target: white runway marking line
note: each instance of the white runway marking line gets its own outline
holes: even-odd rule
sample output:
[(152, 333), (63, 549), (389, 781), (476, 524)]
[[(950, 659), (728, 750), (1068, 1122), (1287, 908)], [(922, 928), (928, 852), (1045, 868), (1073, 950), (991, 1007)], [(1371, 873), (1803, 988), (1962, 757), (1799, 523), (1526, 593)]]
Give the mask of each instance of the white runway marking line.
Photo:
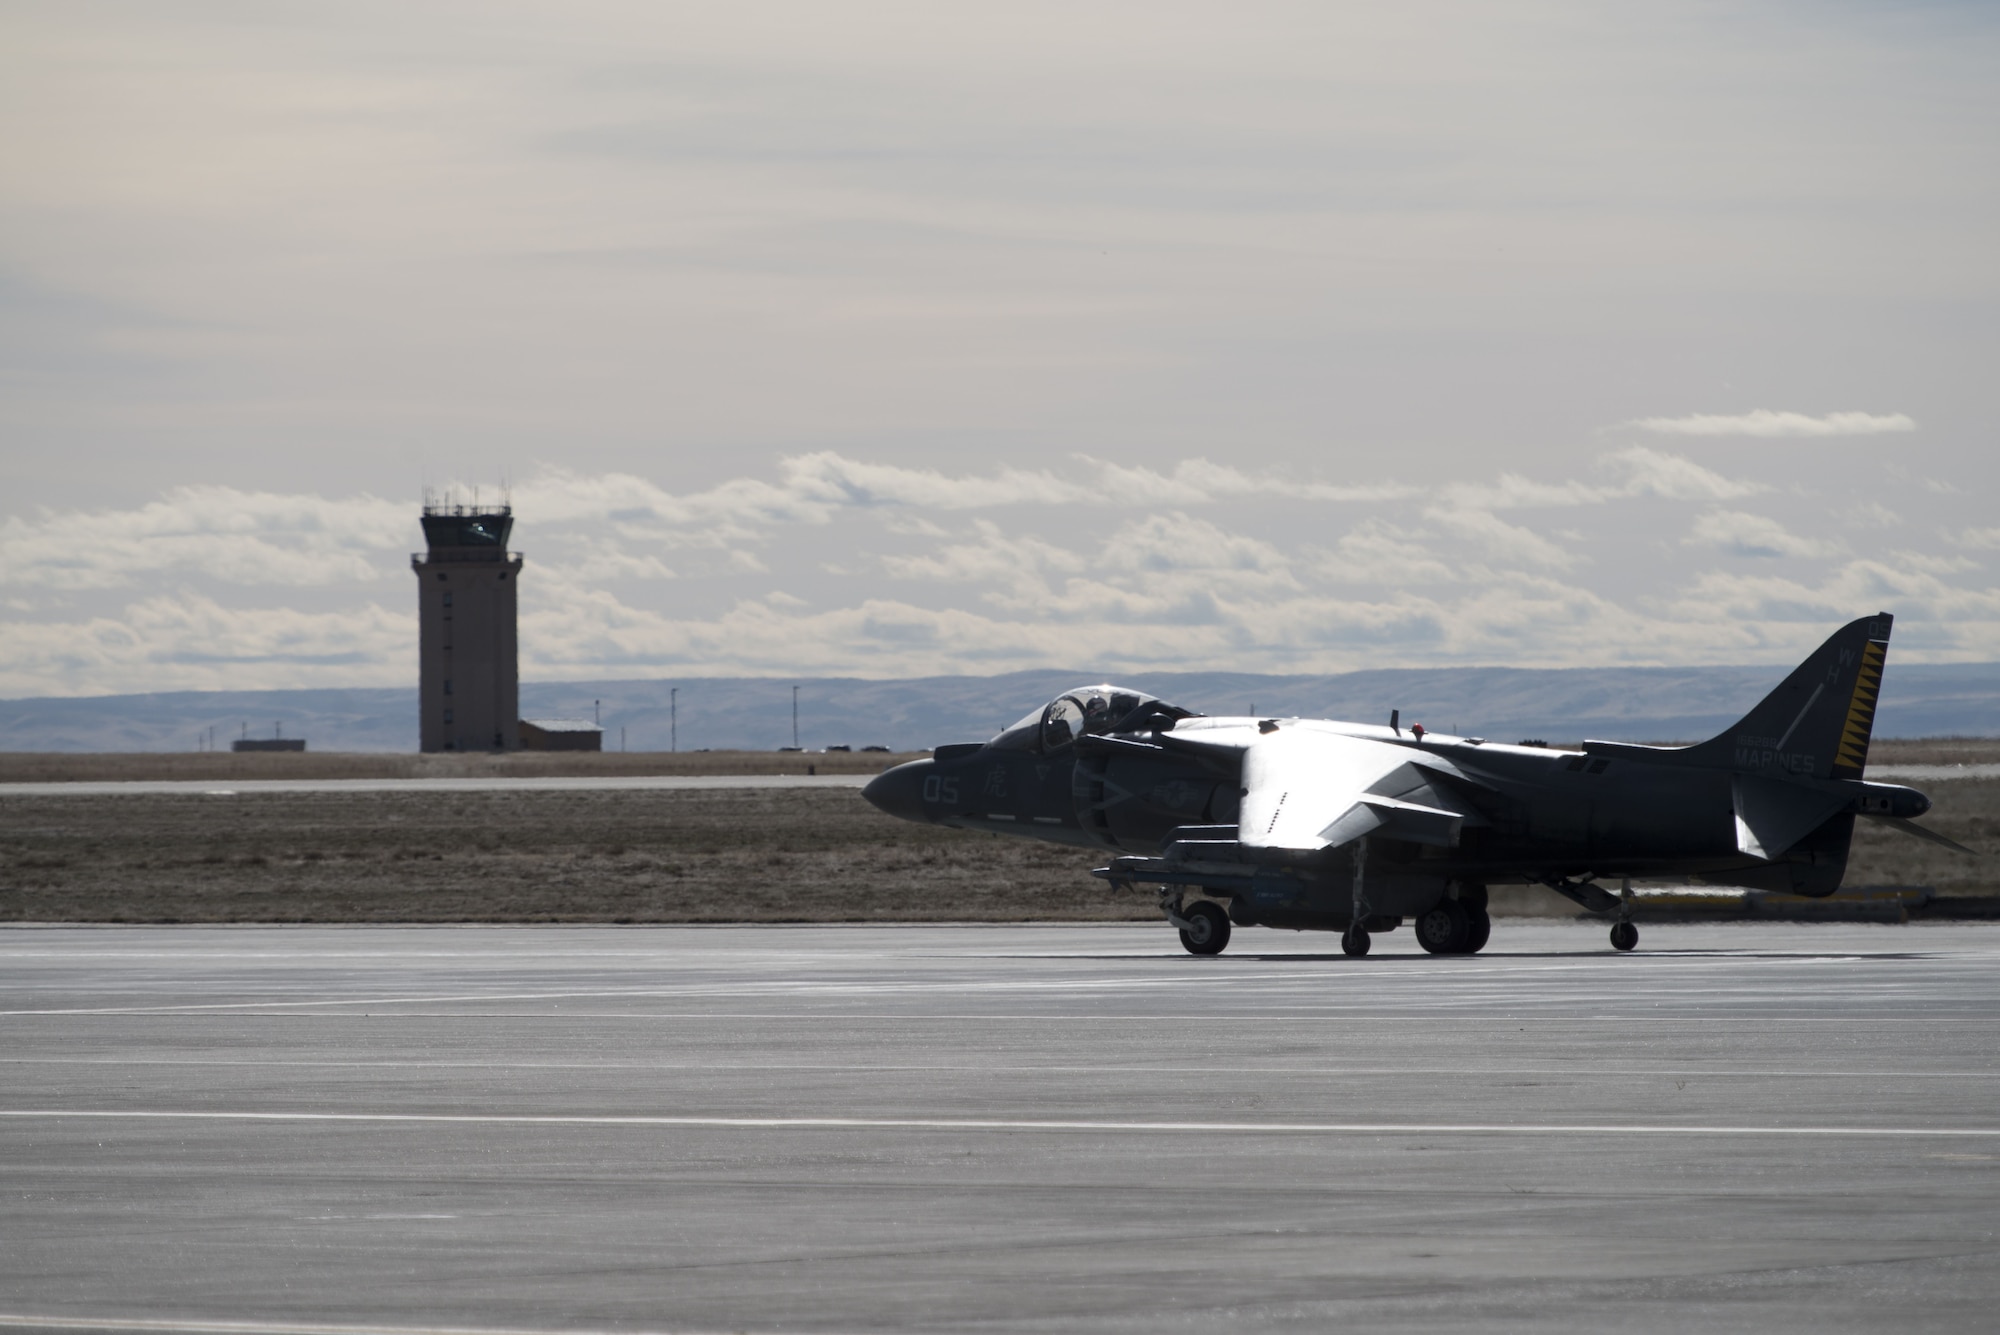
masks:
[[(93, 1317), (20, 1313), (0, 1313), (0, 1328), (156, 1332), (162, 1335), (613, 1335), (608, 1332), (574, 1329), (546, 1329), (308, 1322), (287, 1319), (259, 1320), (168, 1318)], [(690, 1329), (621, 1328), (617, 1335), (702, 1335)], [(739, 1327), (733, 1335), (744, 1335)]]
[[(1371, 980), (1434, 986), (1438, 975), (1394, 966), (1367, 968), (1347, 966), (1334, 973), (1315, 970), (1262, 973), (1205, 973), (1198, 975), (986, 980), (940, 980), (881, 982), (801, 980), (762, 984), (716, 983), (663, 988), (502, 993), (434, 994), (406, 996), (156, 1004), (103, 1007), (0, 1009), (0, 1017), (48, 1015), (129, 1014), (499, 1002), (708, 997), (718, 996), (841, 997), (947, 992), (972, 993), (1102, 991), (1118, 989), (1225, 985), (1238, 989), (1251, 984)], [(1609, 959), (1510, 968), (1498, 961), (1478, 966), (1460, 963), (1447, 965), (1455, 979), (1494, 981), (1545, 974), (1620, 969), (1628, 973), (1648, 957), (1625, 956), (1615, 962)], [(1650, 961), (1715, 968), (1735, 966), (1741, 961), (1703, 956), (1652, 956)], [(1761, 961), (1772, 966), (1829, 962), (1859, 962), (1862, 957), (1830, 957), (1816, 955)], [(1640, 993), (1628, 988), (1619, 997), (1628, 1004)], [(1450, 998), (1450, 1004), (1464, 1004), (1469, 997)]]
[[(397, 1011), (362, 1017), (295, 1010), (274, 1012), (235, 1008), (205, 1013), (221, 1019), (333, 1021), (355, 1019), (378, 1021), (419, 1019), (553, 1021), (716, 1022), (877, 1024), (899, 1026), (963, 1022), (1077, 1026), (1108, 1024), (1159, 1025), (1158, 1013), (998, 1012), (927, 1012), (920, 1015), (858, 1011), (498, 1011)], [(1506, 1004), (1536, 1007), (1513, 1017), (1531, 1019), (1540, 1028), (1600, 1032), (1608, 1021), (1635, 1022), (1670, 1018), (1712, 1025), (1917, 1025), (1993, 1025), (1987, 1015), (1943, 1015), (1932, 1009), (1917, 1009), (1900, 1016), (1835, 1016), (1764, 1011), (1739, 1002), (1729, 1011), (1708, 1002), (1675, 1002), (1673, 1006), (1615, 1009), (1600, 1000), (1589, 1019), (1576, 1019), (1574, 999), (1563, 999), (1560, 1010), (1550, 1014), (1555, 999), (1511, 997)], [(1328, 1018), (1360, 1016), (1381, 1023), (1459, 1018), (1465, 1010), (1499, 1009), (1499, 1001), (1445, 1003), (1422, 1010), (1403, 1010), (1374, 1002), (1316, 1005), (1263, 1002), (1245, 1010), (1177, 1015), (1174, 1023), (1240, 1026), (1249, 1020), (1323, 1024)], [(0, 1015), (95, 1016), (92, 1011), (25, 1011)], [(154, 1013), (143, 1008), (115, 1013), (149, 1016)]]
[[(179, 1013), (190, 1012), (535, 1001), (661, 999), (744, 996), (837, 998), (943, 992), (988, 993), (1103, 991), (1115, 989), (1226, 985), (1237, 988), (1256, 983), (1324, 982), (1327, 975), (1316, 972), (1212, 975), (1193, 977), (1156, 977), (978, 980), (942, 980), (915, 982), (853, 982), (802, 980), (766, 983), (715, 983), (664, 988), (495, 993), (468, 993), (295, 1000), (251, 1000), (210, 1003), (166, 1003), (102, 1007), (0, 1009), (0, 1016)], [(1347, 971), (1346, 978), (1397, 976), (1379, 968), (1371, 972)]]
[(1883, 1069), (1806, 1071), (1767, 1068), (1747, 1069), (1608, 1067), (1592, 1065), (1587, 1068), (1356, 1066), (1327, 1063), (1309, 1066), (1127, 1065), (912, 1063), (882, 1064), (772, 1062), (699, 1062), (671, 1059), (643, 1062), (556, 1062), (502, 1059), (479, 1061), (411, 1059), (328, 1060), (52, 1056), (48, 1057), (0, 1057), (0, 1066), (251, 1068), (462, 1070), (553, 1070), (656, 1073), (664, 1069), (676, 1072), (903, 1074), (1155, 1074), (1177, 1076), (1192, 1074), (1321, 1076), (1332, 1079), (1360, 1076), (1430, 1076), (1450, 1078), (1536, 1076), (1585, 1080), (1606, 1078), (1749, 1079), (2000, 1079), (2000, 1069), (1933, 1071)]
[(1206, 1133), (1301, 1135), (1642, 1136), (1950, 1139), (2000, 1138), (2000, 1128), (1753, 1126), (1712, 1124), (1271, 1122), (1157, 1121), (1054, 1119), (752, 1117), (633, 1115), (350, 1113), (307, 1112), (0, 1109), (0, 1119), (258, 1122), (357, 1124), (573, 1126), (805, 1130), (899, 1130), (1133, 1133), (1137, 1134)]

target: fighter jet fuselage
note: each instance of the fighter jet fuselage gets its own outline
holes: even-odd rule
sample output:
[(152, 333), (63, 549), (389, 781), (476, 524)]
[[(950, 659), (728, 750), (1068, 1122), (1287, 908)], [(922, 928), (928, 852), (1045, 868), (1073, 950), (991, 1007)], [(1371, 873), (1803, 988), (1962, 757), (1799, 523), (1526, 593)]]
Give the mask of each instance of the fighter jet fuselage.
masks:
[(1629, 894), (1612, 895), (1602, 881), (1668, 877), (1824, 896), (1840, 887), (1855, 818), (1873, 818), (1937, 839), (1909, 822), (1931, 807), (1924, 793), (1861, 778), (1891, 620), (1885, 613), (1844, 627), (1730, 731), (1695, 747), (1661, 747), (1586, 740), (1578, 750), (1437, 734), (1395, 719), (1385, 726), (1300, 718), (1204, 717), (1136, 691), (1103, 684), (1071, 690), (983, 744), (952, 745), (877, 777), (864, 792), (875, 806), (904, 819), (1104, 850), (1113, 856), (1095, 873), (1118, 884), (1159, 886), (1162, 908), (1195, 953), (1219, 951), (1232, 925), (1341, 931), (1349, 953), (1365, 953), (1369, 936), (1415, 918), (1418, 941), (1439, 954), (1477, 950), (1487, 938), (1487, 886), (1542, 883), (1595, 911), (1618, 915), (1613, 944), (1630, 949)]

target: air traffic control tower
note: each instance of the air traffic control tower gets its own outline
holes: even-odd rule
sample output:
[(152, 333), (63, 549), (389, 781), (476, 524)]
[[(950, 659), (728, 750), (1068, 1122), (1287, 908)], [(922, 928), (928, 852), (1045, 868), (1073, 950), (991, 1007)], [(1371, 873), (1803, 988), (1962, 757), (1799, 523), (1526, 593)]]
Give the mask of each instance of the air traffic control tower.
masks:
[(517, 577), (524, 560), (506, 549), (512, 523), (510, 506), (425, 505), (421, 519), (428, 551), (412, 555), (412, 565), (419, 581), (420, 641), (420, 747), (423, 752), (518, 750)]

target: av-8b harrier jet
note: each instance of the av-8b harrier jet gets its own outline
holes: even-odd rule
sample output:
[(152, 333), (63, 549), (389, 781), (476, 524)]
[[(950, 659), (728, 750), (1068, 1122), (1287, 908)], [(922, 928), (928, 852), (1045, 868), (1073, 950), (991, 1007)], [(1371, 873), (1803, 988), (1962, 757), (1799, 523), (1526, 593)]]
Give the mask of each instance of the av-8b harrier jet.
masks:
[(1298, 718), (1205, 717), (1134, 690), (1103, 684), (1071, 690), (983, 744), (951, 745), (876, 777), (863, 795), (884, 812), (915, 821), (1119, 852), (1094, 874), (1121, 885), (1157, 885), (1162, 909), (1192, 954), (1221, 953), (1234, 925), (1340, 931), (1347, 955), (1366, 955), (1372, 936), (1412, 920), (1418, 944), (1433, 954), (1477, 953), (1488, 940), (1487, 890), (1493, 884), (1542, 884), (1596, 913), (1616, 915), (1610, 943), (1627, 952), (1636, 946), (1629, 878), (1668, 876), (1824, 897), (1839, 888), (1857, 815), (1969, 853), (1913, 821), (1932, 805), (1921, 791), (1862, 779), (1892, 620), (1884, 613), (1843, 626), (1733, 728), (1702, 744), (1675, 748), (1586, 740), (1580, 752), (1405, 729), (1393, 710), (1387, 726)]

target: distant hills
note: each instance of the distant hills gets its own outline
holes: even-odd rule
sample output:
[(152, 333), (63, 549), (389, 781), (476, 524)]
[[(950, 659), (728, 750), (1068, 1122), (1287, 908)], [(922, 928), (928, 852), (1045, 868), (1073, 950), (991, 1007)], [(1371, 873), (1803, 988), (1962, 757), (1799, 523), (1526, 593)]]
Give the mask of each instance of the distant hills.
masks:
[[(1502, 668), (1383, 669), (1324, 676), (1283, 676), (1240, 673), (1134, 673), (1113, 678), (1204, 713), (1251, 713), (1386, 721), (1389, 710), (1438, 730), (1512, 741), (1531, 737), (1560, 742), (1592, 737), (1639, 741), (1695, 740), (1721, 732), (1786, 675), (1788, 668), (1725, 667), (1512, 669)], [(774, 749), (791, 743), (791, 687), (800, 686), (799, 737), (805, 747), (882, 745), (903, 751), (984, 738), (1071, 686), (1106, 678), (1080, 669), (902, 680), (710, 678), (522, 684), (522, 716), (590, 718), (597, 701), (608, 749), (645, 750), (669, 747), (669, 688), (679, 687), (679, 749)], [(0, 701), (0, 751), (187, 751), (212, 727), (222, 749), (247, 726), (252, 736), (304, 736), (313, 750), (413, 752), (418, 745), (415, 688), (192, 692)], [(2000, 736), (2000, 664), (1902, 665), (1889, 665), (1875, 728), (1878, 736)]]

